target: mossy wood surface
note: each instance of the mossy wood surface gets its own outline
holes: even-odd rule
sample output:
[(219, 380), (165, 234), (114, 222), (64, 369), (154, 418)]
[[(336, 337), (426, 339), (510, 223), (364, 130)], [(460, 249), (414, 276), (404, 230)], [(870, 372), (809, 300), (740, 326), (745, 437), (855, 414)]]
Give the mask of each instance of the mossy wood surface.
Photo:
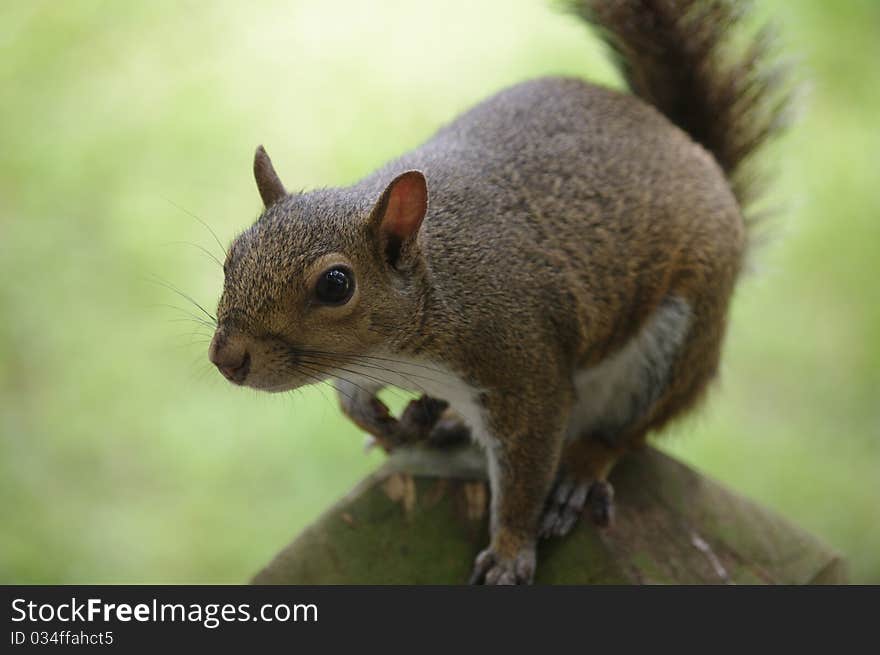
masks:
[[(618, 507), (614, 526), (600, 531), (583, 519), (566, 538), (540, 543), (536, 584), (708, 583), (712, 584), (773, 583), (792, 584), (845, 582), (845, 568), (840, 556), (814, 537), (776, 515), (651, 448), (622, 460), (611, 477)], [(401, 450), (302, 533), (252, 580), (257, 584), (454, 584), (466, 581), (474, 557), (487, 542), (488, 492), (480, 454), (469, 448), (449, 452), (416, 448)]]

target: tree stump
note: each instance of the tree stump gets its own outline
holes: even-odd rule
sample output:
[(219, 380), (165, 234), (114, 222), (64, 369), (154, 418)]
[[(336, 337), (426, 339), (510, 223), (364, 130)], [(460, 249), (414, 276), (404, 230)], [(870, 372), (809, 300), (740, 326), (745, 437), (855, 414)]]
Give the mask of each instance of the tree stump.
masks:
[[(650, 447), (621, 461), (610, 478), (616, 490), (616, 520), (611, 528), (599, 530), (583, 518), (567, 537), (539, 543), (536, 584), (794, 584), (845, 583), (845, 566), (841, 557), (811, 534)], [(458, 584), (467, 580), (474, 556), (487, 544), (488, 492), (482, 455), (471, 446), (450, 451), (413, 447), (396, 451), (387, 462), (309, 526), (251, 581), (256, 584)]]

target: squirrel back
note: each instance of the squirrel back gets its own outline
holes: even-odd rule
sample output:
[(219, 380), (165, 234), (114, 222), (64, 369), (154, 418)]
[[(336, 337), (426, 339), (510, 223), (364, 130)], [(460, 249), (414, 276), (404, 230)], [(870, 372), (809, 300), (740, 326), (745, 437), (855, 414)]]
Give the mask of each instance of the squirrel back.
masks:
[[(566, 353), (586, 362), (597, 361), (627, 341), (669, 290), (668, 272), (674, 259), (682, 277), (706, 267), (724, 269), (722, 296), (737, 276), (747, 241), (747, 210), (761, 189), (749, 164), (750, 157), (785, 124), (787, 96), (782, 71), (768, 63), (772, 43), (766, 30), (739, 54), (731, 44), (732, 28), (744, 14), (742, 4), (723, 0), (570, 0), (568, 8), (595, 27), (612, 51), (632, 94), (619, 93), (578, 79), (544, 78), (523, 83), (496, 94), (454, 120), (423, 145), (384, 166), (353, 187), (354, 193), (372, 202), (396, 175), (416, 168), (429, 178), (429, 214), (420, 236), (433, 278), (434, 303), (425, 303), (421, 311), (451, 306), (441, 296), (449, 296), (453, 310), (442, 320), (455, 322), (461, 303), (469, 304), (469, 316), (484, 314), (480, 322), (491, 323), (499, 305), (523, 303), (523, 293), (545, 297), (544, 305), (566, 314), (552, 319), (553, 330), (591, 331), (591, 343), (580, 352)], [(587, 295), (512, 283), (511, 277), (537, 281), (548, 266), (563, 270)], [(475, 262), (498, 268), (477, 287), (460, 272)], [(401, 342), (421, 351), (418, 334), (401, 331)], [(497, 357), (482, 346), (464, 357)], [(507, 255), (514, 250), (522, 255), (514, 261)]]
[[(389, 181), (408, 170), (421, 170), (428, 181), (429, 209), (417, 242), (425, 258), (432, 297), (414, 311), (430, 315), (430, 323), (449, 325), (449, 332), (429, 335), (431, 342), (451, 339), (463, 360), (504, 361), (505, 353), (493, 351), (492, 342), (506, 349), (505, 331), (529, 330), (534, 338), (550, 343), (559, 339), (548, 333), (571, 332), (565, 343), (580, 345), (563, 354), (586, 365), (601, 359), (628, 340), (668, 293), (670, 269), (686, 273), (697, 257), (711, 267), (725, 267), (734, 279), (745, 244), (742, 215), (723, 171), (707, 151), (653, 107), (635, 97), (577, 79), (546, 77), (516, 85), (496, 94), (455, 119), (424, 144), (379, 169), (354, 186), (355, 196), (378, 198)], [(398, 347), (421, 353), (423, 335), (414, 326), (400, 326)], [(497, 321), (509, 307), (541, 307), (537, 316), (521, 310), (518, 322)], [(495, 339), (480, 338), (478, 331), (493, 332)], [(474, 280), (469, 270), (490, 272)], [(317, 203), (324, 206), (330, 198), (315, 197)]]

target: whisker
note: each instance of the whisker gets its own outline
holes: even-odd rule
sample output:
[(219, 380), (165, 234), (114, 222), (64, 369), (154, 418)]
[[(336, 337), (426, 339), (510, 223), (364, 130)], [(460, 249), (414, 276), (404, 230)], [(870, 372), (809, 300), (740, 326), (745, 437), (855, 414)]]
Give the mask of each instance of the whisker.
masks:
[[(352, 359), (356, 358), (370, 360), (377, 362), (389, 362), (417, 368), (433, 372), (447, 378), (456, 379), (456, 375), (446, 371), (426, 364), (395, 358), (383, 357), (374, 355), (358, 354), (328, 351), (312, 350), (306, 347), (302, 347), (296, 346), (297, 350), (304, 353), (320, 355), (342, 359)], [(279, 331), (282, 335), (284, 332), (298, 320), (294, 318), (287, 322)], [(434, 378), (424, 378), (433, 382), (438, 382)], [(398, 370), (394, 371), (398, 373), (402, 372)]]
[(162, 245), (188, 245), (196, 248), (203, 252), (207, 256), (213, 260), (218, 266), (223, 267), (223, 263), (211, 252), (207, 249), (200, 245), (193, 242), (180, 240), (176, 241), (171, 241)]
[[(349, 379), (339, 374), (338, 378), (348, 383), (367, 395), (372, 396), (373, 392)], [(297, 365), (301, 366), (305, 365), (309, 368), (307, 369), (318, 373), (324, 372), (319, 369), (317, 369), (308, 363), (304, 363), (300, 361)], [(353, 402), (355, 402), (354, 397), (347, 393), (340, 390), (333, 384), (332, 388), (348, 398)], [(327, 382), (329, 381), (311, 376), (309, 376), (322, 382)]]
[(194, 323), (209, 328), (213, 331), (216, 325), (200, 317), (180, 308), (175, 308), (187, 315), (185, 317), (166, 319), (166, 323), (172, 323), (187, 322)]
[(210, 366), (205, 358), (199, 355), (190, 360), (188, 367), (188, 374), (194, 382), (201, 382), (210, 374), (214, 366)]
[(154, 274), (153, 275), (153, 279), (148, 281), (163, 287), (169, 290), (192, 303), (197, 308), (201, 311), (216, 325), (217, 321), (216, 317), (209, 312), (190, 296), (179, 289), (169, 282)]
[(207, 229), (213, 237), (220, 249), (221, 253), (226, 254), (226, 250), (216, 233), (210, 226), (209, 224), (193, 213), (187, 210), (165, 196), (160, 196), (170, 204), (182, 212), (194, 219)]
[[(399, 386), (390, 381), (361, 372), (350, 369), (330, 363), (334, 371), (341, 371), (349, 373), (353, 375), (358, 375), (382, 384), (386, 388)], [(301, 358), (297, 361), (299, 361), (316, 366), (324, 366), (327, 362), (306, 361)], [(392, 389), (388, 390), (403, 400), (405, 396), (396, 392)], [(350, 380), (345, 380), (353, 384), (355, 384)], [(374, 395), (372, 392), (370, 395)]]
[[(428, 392), (423, 385), (412, 379), (417, 378), (435, 384), (443, 386), (451, 390), (457, 389), (458, 383), (451, 380), (439, 380), (430, 376), (422, 375), (409, 371), (405, 372), (397, 368), (385, 365), (381, 366), (374, 363), (369, 363), (358, 361), (363, 356), (355, 355), (336, 355), (318, 351), (300, 350), (310, 356), (320, 358), (324, 358), (332, 364), (337, 359), (347, 360), (352, 365), (386, 372), (399, 376), (424, 393)], [(395, 362), (404, 365), (409, 363), (388, 358), (381, 358), (381, 361)], [(394, 386), (400, 385), (376, 378), (382, 383)], [(348, 371), (368, 377), (366, 373), (358, 371)], [(446, 374), (446, 378), (453, 378), (453, 375)]]
[(356, 375), (360, 375), (387, 386), (400, 386), (390, 381), (379, 377), (376, 377), (362, 371), (354, 371), (343, 366), (343, 364), (389, 372), (386, 368), (354, 361), (355, 357), (323, 351), (297, 348), (296, 351), (300, 358), (304, 355), (319, 360), (310, 362), (315, 365), (342, 371)]
[[(199, 369), (197, 374), (194, 379), (194, 381), (200, 383), (207, 379), (210, 374), (211, 374), (213, 367), (208, 366), (204, 366)], [(195, 361), (193, 365), (196, 365)], [(215, 377), (211, 379), (216, 379)]]
[(193, 323), (207, 327), (215, 327), (210, 323), (206, 321), (194, 318), (177, 318), (175, 319), (169, 319), (165, 322), (170, 323), (178, 323), (182, 322)]
[[(211, 340), (207, 338), (203, 338), (203, 339), (180, 343), (168, 346), (171, 351), (177, 351), (189, 348), (196, 346), (206, 346)], [(202, 357), (201, 353), (198, 357)]]
[(216, 327), (216, 323), (210, 323), (202, 317), (187, 310), (181, 307), (167, 303), (155, 303), (146, 306), (151, 309), (160, 308), (169, 308), (185, 314), (193, 320), (203, 321), (211, 327)]
[(193, 340), (197, 339), (201, 342), (207, 343), (210, 342), (213, 337), (210, 335), (198, 332), (186, 332), (175, 335), (178, 338), (187, 338)]
[(328, 381), (322, 380), (320, 384), (311, 385), (320, 393), (322, 397), (327, 403), (332, 405), (334, 404), (326, 394), (326, 387), (330, 387), (332, 390), (332, 385), (330, 385)]
[[(386, 387), (400, 387), (401, 385), (396, 382), (359, 370), (353, 370), (340, 365), (330, 357), (326, 357), (324, 362), (311, 362), (314, 364), (331, 367), (335, 370), (341, 371), (364, 377), (380, 383)], [(425, 388), (413, 381), (404, 374), (398, 371), (353, 361), (347, 365), (367, 368), (373, 370), (389, 373), (396, 374), (408, 381), (412, 386), (417, 387), (420, 391), (425, 392)], [(321, 358), (318, 354), (310, 356)]]
[[(330, 381), (321, 378), (315, 375), (310, 374), (307, 370), (302, 370), (301, 365), (295, 366), (293, 367), (297, 372), (311, 379), (315, 380), (318, 385), (324, 384), (329, 386), (334, 391), (346, 397), (353, 403), (355, 402), (354, 397), (350, 394), (337, 388), (328, 382)], [(307, 369), (309, 370), (316, 371), (316, 369)], [(358, 386), (353, 383), (352, 382), (353, 386)]]
[[(385, 365), (381, 366), (376, 364), (357, 361), (358, 357), (352, 358), (354, 364), (358, 366), (385, 371), (394, 374), (398, 375), (414, 385), (422, 387), (412, 379), (413, 377), (428, 382), (445, 386), (449, 388), (457, 388), (456, 384), (442, 380), (438, 380), (429, 376), (419, 374), (409, 371), (405, 372), (397, 368)], [(406, 362), (400, 362), (402, 365)]]
[(420, 368), (440, 374), (445, 377), (455, 377), (453, 374), (435, 367), (430, 366), (410, 361), (395, 358), (381, 357), (373, 355), (355, 355), (355, 357), (383, 362), (395, 363)]

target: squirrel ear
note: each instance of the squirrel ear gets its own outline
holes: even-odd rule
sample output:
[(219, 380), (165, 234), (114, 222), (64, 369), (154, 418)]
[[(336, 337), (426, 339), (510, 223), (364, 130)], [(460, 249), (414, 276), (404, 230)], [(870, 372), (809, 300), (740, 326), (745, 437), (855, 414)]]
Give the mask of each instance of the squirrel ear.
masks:
[(268, 208), (287, 195), (286, 191), (272, 164), (271, 160), (261, 144), (256, 150), (253, 167), (256, 183), (261, 197), (267, 210)]
[(372, 219), (378, 230), (387, 258), (392, 265), (397, 264), (402, 246), (416, 237), (426, 213), (428, 200), (427, 183), (422, 171), (412, 170), (401, 174), (388, 185), (374, 209)]

